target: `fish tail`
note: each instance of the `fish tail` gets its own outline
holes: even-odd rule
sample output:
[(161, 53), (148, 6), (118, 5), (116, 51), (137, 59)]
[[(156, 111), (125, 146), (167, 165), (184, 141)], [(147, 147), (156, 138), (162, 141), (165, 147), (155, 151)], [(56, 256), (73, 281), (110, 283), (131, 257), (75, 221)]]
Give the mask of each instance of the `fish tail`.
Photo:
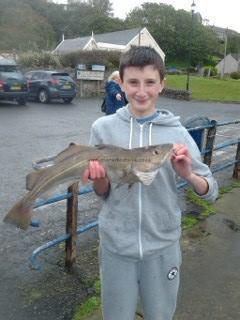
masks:
[(28, 205), (21, 200), (22, 201), (17, 202), (10, 210), (4, 218), (4, 222), (12, 224), (24, 230), (26, 230), (31, 222), (31, 219), (33, 215), (33, 211), (32, 207)]

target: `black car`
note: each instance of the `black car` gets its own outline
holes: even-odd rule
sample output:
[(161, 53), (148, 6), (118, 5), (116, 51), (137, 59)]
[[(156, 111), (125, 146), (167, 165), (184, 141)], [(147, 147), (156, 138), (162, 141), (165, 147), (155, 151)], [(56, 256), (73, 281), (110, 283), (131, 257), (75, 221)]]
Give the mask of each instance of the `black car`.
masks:
[(28, 81), (29, 93), (29, 98), (32, 98), (42, 103), (49, 103), (53, 99), (63, 99), (63, 102), (70, 103), (76, 95), (77, 91), (75, 82), (68, 73), (64, 72), (53, 71), (47, 70), (39, 70), (35, 71), (30, 71), (25, 74)]
[(28, 91), (27, 80), (19, 69), (15, 61), (9, 59), (1, 58), (0, 61), (0, 100), (12, 101), (16, 101), (21, 105), (25, 105), (26, 101), (27, 101)]

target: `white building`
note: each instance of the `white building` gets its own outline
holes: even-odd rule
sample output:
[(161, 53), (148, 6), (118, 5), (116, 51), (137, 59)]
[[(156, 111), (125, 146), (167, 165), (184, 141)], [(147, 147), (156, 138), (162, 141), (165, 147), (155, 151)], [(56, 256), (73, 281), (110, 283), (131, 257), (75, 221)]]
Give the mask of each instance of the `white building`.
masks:
[(216, 66), (217, 69), (219, 74), (223, 74), (222, 73), (226, 74), (230, 74), (233, 72), (240, 72), (240, 54), (227, 54), (224, 60), (223, 58)]
[(119, 31), (107, 33), (99, 34), (93, 34), (93, 32), (91, 36), (82, 37), (71, 39), (65, 39), (63, 35), (62, 41), (58, 45), (52, 52), (54, 54), (65, 54), (76, 51), (81, 50), (92, 50), (96, 49), (101, 50), (116, 50), (122, 52), (127, 50), (133, 45), (141, 45), (148, 46), (152, 47), (159, 53), (163, 60), (165, 59), (165, 54), (154, 39), (148, 30), (144, 27), (143, 29), (138, 28)]

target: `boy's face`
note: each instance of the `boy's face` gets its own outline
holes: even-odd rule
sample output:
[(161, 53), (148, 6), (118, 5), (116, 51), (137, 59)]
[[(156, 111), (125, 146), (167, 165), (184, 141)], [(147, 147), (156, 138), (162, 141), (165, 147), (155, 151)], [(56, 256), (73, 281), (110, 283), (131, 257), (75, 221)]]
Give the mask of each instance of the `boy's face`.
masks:
[(131, 106), (131, 110), (134, 115), (138, 117), (142, 117), (150, 115), (155, 112), (156, 108), (156, 104), (160, 93), (163, 89), (164, 85), (163, 81), (160, 80), (160, 76), (158, 70), (151, 65), (148, 65), (143, 68), (135, 67), (128, 67), (124, 69), (123, 77), (122, 82), (123, 88), (127, 96), (129, 102)]

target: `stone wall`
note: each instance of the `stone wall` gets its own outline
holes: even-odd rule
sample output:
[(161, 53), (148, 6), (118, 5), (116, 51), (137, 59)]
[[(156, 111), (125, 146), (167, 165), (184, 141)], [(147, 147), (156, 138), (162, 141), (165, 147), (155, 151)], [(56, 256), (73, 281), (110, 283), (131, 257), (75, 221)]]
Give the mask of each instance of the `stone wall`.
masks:
[(191, 100), (191, 92), (186, 90), (178, 89), (164, 88), (162, 95), (169, 98), (181, 100), (187, 100), (187, 101)]
[(92, 80), (76, 80), (77, 85), (78, 89), (78, 97), (83, 98), (85, 98), (97, 96), (102, 96), (104, 93), (104, 81)]
[[(77, 82), (78, 90), (78, 97), (84, 98), (89, 97), (99, 96), (103, 96), (105, 92), (104, 86), (108, 76), (109, 76), (109, 72), (107, 73), (106, 73), (103, 81), (91, 80), (74, 80)], [(169, 98), (181, 100), (187, 100), (187, 101), (191, 100), (191, 92), (189, 91), (180, 89), (164, 88), (162, 95)]]
[(112, 72), (113, 71), (106, 71), (104, 75), (104, 80), (101, 81), (97, 80), (77, 80), (75, 76), (76, 75), (74, 75), (76, 83), (77, 83), (78, 91), (78, 97), (85, 97), (83, 98), (98, 96), (103, 96), (105, 92), (105, 84), (109, 76)]

